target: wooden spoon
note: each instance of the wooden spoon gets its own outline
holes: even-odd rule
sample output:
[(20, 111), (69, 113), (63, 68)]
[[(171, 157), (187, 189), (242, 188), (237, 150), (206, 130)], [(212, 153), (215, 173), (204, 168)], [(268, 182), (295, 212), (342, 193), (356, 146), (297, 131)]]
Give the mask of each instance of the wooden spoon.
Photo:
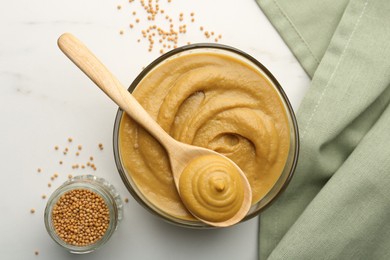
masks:
[(67, 57), (76, 65), (108, 96), (135, 121), (139, 124), (161, 143), (165, 148), (169, 157), (174, 181), (180, 195), (179, 181), (181, 174), (190, 161), (192, 161), (195, 157), (213, 154), (221, 156), (232, 163), (238, 170), (244, 186), (244, 199), (241, 208), (232, 218), (219, 222), (214, 222), (205, 220), (195, 215), (199, 220), (212, 226), (223, 227), (234, 225), (244, 218), (250, 209), (252, 194), (250, 185), (245, 175), (239, 167), (226, 157), (211, 150), (178, 142), (163, 130), (158, 123), (151, 118), (151, 117), (131, 94), (121, 84), (118, 80), (95, 56), (84, 44), (71, 34), (65, 33), (58, 38), (58, 46)]

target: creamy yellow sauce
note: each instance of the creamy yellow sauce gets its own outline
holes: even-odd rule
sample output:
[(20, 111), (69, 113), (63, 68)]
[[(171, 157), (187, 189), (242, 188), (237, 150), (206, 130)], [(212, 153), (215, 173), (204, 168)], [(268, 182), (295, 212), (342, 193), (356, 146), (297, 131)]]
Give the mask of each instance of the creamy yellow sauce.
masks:
[(210, 222), (220, 222), (228, 220), (235, 216), (242, 206), (244, 198), (245, 187), (239, 171), (231, 162), (220, 156), (216, 155), (200, 156), (192, 160), (185, 168), (180, 177), (179, 184), (180, 195), (185, 206), (196, 216), (203, 220)]
[[(262, 73), (243, 62), (224, 54), (202, 53), (194, 53), (179, 56), (165, 62), (147, 74), (133, 92), (134, 96), (156, 121), (173, 137), (182, 142), (211, 149), (226, 156), (235, 162), (245, 172), (252, 189), (252, 203), (256, 203), (268, 193), (282, 173), (288, 154), (290, 143), (290, 135), (287, 115), (280, 97), (272, 84)], [(185, 220), (195, 220), (183, 204), (175, 188), (166, 151), (155, 139), (124, 114), (119, 128), (119, 148), (124, 167), (145, 198), (156, 207), (167, 214)]]

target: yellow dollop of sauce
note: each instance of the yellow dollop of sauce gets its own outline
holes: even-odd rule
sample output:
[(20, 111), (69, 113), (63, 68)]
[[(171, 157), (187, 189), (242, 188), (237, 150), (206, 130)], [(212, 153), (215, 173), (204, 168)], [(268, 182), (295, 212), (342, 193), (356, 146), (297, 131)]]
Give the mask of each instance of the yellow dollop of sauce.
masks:
[(193, 214), (202, 219), (211, 222), (221, 222), (232, 218), (238, 213), (243, 203), (245, 189), (243, 181), (239, 171), (231, 162), (220, 156), (216, 155), (205, 155), (193, 159), (185, 168), (180, 177), (179, 184), (180, 195), (184, 204)]
[[(244, 172), (252, 189), (252, 203), (257, 203), (270, 191), (283, 171), (288, 155), (290, 143), (290, 129), (285, 109), (280, 96), (272, 83), (256, 68), (238, 59), (222, 53), (205, 52), (180, 55), (165, 61), (147, 74), (137, 86), (133, 94), (150, 115), (174, 138), (182, 142), (211, 149), (226, 156), (236, 163)], [(168, 215), (185, 220), (197, 221), (186, 208), (178, 194), (172, 176), (168, 156), (165, 150), (154, 138), (124, 113), (119, 129), (119, 149), (123, 165), (140, 193), (156, 208)], [(215, 180), (213, 185), (215, 192), (226, 188), (225, 183)]]

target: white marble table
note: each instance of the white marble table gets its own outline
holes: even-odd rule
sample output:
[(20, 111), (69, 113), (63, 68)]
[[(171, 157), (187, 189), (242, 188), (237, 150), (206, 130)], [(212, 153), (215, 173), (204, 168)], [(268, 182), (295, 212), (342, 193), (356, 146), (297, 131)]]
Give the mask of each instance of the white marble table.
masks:
[[(118, 77), (124, 85), (129, 85), (143, 67), (160, 55), (158, 49), (148, 52), (146, 40), (136, 41), (140, 37), (139, 28), (147, 26), (145, 15), (132, 31), (128, 26), (134, 19), (131, 12), (135, 8), (140, 18), (142, 13), (138, 0), (131, 5), (126, 0), (98, 0), (37, 1), (20, 0), (16, 1), (1, 1), (0, 16), (0, 170), (2, 180), (0, 184), (1, 212), (0, 231), (0, 259), (126, 259), (257, 259), (258, 217), (228, 229), (199, 231), (177, 227), (157, 219), (133, 200), (123, 184), (115, 167), (112, 150), (112, 130), (117, 107), (100, 92), (57, 48), (56, 41), (60, 34), (67, 31), (72, 32), (84, 41)], [(165, 0), (161, 0), (160, 5), (166, 12), (177, 16), (181, 12), (188, 16), (193, 10), (196, 19), (194, 23), (188, 22), (187, 33), (179, 39), (179, 46), (191, 42), (209, 42), (200, 31), (199, 25), (224, 36), (219, 42), (237, 47), (250, 54), (266, 65), (283, 86), (296, 110), (309, 83), (309, 79), (289, 50), (253, 0), (173, 0), (170, 4)], [(98, 251), (84, 256), (71, 255), (55, 244), (46, 233), (43, 222), (43, 212), (47, 199), (40, 198), (44, 194), (48, 196), (71, 174), (76, 175), (82, 173), (91, 173), (104, 177), (116, 186), (122, 196), (130, 198), (124, 209), (124, 218), (119, 228), (110, 241)], [(73, 164), (86, 162), (91, 154), (98, 169), (72, 169)], [(83, 146), (79, 156), (74, 155), (79, 144)], [(53, 182), (49, 178), (56, 172), (60, 175)], [(70, 151), (65, 157), (62, 153), (66, 146)], [(98, 149), (98, 143), (105, 145), (103, 152)], [(69, 145), (67, 137), (73, 137), (73, 142)], [(35, 208), (36, 212), (31, 215), (30, 208)], [(59, 151), (54, 150), (55, 145), (59, 145)], [(37, 249), (39, 256), (33, 255)], [(122, 6), (121, 10), (116, 9), (118, 5)], [(36, 172), (38, 168), (42, 169), (41, 173)], [(121, 36), (119, 30), (125, 30)], [(53, 187), (47, 187), (49, 181)]]

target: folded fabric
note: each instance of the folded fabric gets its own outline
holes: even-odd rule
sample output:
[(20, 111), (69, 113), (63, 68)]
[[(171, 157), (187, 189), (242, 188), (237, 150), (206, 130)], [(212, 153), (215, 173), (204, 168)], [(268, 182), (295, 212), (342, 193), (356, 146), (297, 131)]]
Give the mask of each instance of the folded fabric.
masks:
[(311, 85), (299, 108), (297, 115), (300, 132), (301, 152), (296, 172), (289, 186), (279, 199), (260, 216), (259, 253), (261, 259), (390, 259), (390, 42), (390, 2), (386, 0), (295, 0), (257, 0), (259, 5), (278, 31), (304, 68), (312, 79)]

